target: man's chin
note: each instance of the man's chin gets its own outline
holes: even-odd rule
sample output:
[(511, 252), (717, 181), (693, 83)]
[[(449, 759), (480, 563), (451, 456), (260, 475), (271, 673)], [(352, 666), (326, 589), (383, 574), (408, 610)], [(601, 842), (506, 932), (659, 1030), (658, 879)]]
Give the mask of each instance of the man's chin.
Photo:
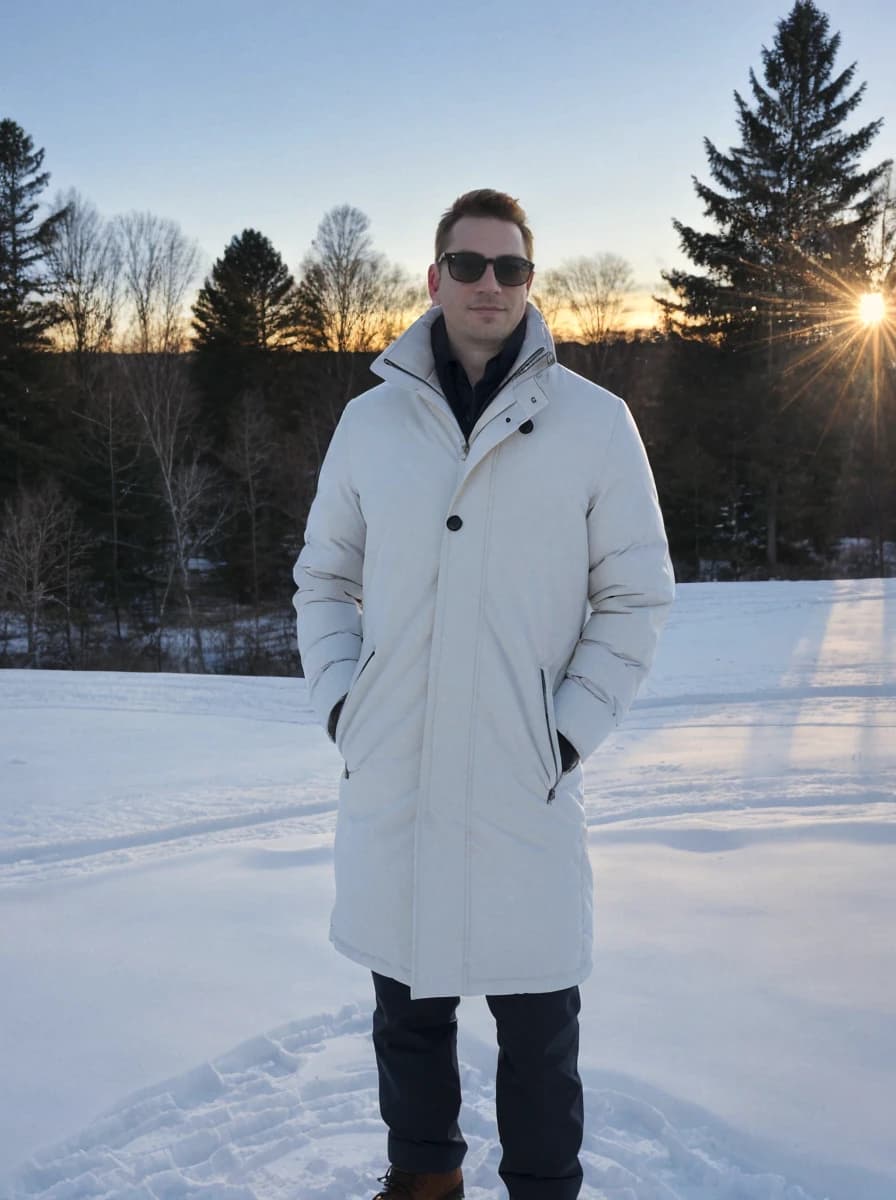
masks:
[(467, 328), (471, 336), (491, 340), (506, 338), (512, 330), (507, 314), (504, 310), (491, 313), (473, 313), (467, 323)]

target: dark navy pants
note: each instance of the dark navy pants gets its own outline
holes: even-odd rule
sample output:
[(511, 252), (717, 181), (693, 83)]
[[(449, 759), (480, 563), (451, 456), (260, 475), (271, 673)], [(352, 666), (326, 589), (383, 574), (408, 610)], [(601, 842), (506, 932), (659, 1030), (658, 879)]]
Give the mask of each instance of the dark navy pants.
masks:
[[(583, 1135), (583, 1094), (577, 1067), (580, 999), (578, 986), (554, 992), (485, 996), (496, 1023), (498, 1050), (496, 1100), (498, 1131), (503, 1151), (499, 1171), (512, 1200), (575, 1200), (581, 1189), (582, 1171), (578, 1157)], [(411, 999), (408, 986), (373, 972), (377, 1003), (373, 1018), (373, 1039), (379, 1075), (380, 1111), (388, 1129), (388, 1159), (395, 1166), (409, 1172), (445, 1172), (461, 1166), (467, 1147), (458, 1124), (461, 1096), (456, 1047), (458, 997)]]

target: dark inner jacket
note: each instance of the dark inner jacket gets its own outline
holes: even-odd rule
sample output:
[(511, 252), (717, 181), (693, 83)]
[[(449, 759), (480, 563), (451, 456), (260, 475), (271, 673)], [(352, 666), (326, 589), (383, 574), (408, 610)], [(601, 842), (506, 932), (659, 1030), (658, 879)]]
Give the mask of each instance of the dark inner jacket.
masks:
[(526, 331), (527, 313), (523, 317), (498, 353), (487, 362), (483, 377), (472, 387), (465, 370), (452, 348), (448, 337), (444, 316), (440, 316), (431, 327), (431, 343), (436, 371), (445, 396), (467, 441), (479, 417), (497, 392), (510, 371), (522, 347)]
[[(483, 376), (475, 385), (471, 385), (465, 370), (449, 342), (444, 316), (440, 316), (431, 326), (431, 343), (436, 371), (444, 394), (467, 441), (477, 421), (508, 375), (522, 347), (526, 331), (527, 313), (523, 317), (498, 353), (488, 361)], [(563, 773), (571, 770), (579, 760), (579, 755), (570, 742), (558, 730), (558, 739)], [(329, 731), (332, 739), (344, 698), (332, 710), (329, 722)]]

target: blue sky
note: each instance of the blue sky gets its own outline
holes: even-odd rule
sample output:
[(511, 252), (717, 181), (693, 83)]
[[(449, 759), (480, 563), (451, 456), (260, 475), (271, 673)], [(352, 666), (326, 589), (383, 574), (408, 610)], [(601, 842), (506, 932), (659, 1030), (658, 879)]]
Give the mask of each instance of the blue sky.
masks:
[[(682, 0), (678, 3), (532, 3), (528, 0), (452, 0), (451, 4), (269, 1), (261, 5), (220, 0), (158, 0), (152, 5), (92, 0), (28, 0), (0, 18), (4, 49), (0, 91), (0, 115), (15, 118), (44, 149), (53, 191), (74, 186), (108, 215), (139, 209), (175, 219), (202, 247), (207, 268), (233, 235), (250, 226), (264, 232), (295, 271), (323, 213), (338, 203), (351, 203), (369, 214), (375, 246), (423, 278), (437, 218), (457, 194), (472, 187), (495, 186), (520, 197), (536, 234), (536, 263), (547, 268), (574, 254), (613, 251), (630, 260), (643, 287), (655, 287), (661, 269), (681, 262), (671, 218), (701, 223), (690, 175), (707, 178), (703, 136), (726, 148), (736, 139), (732, 91), (748, 91), (748, 69), (761, 67), (760, 47), (770, 44), (791, 0)], [(896, 156), (896, 8), (887, 0), (830, 0), (820, 5), (843, 38), (838, 66), (858, 60), (857, 79), (869, 85), (854, 122), (886, 118), (869, 161)]]

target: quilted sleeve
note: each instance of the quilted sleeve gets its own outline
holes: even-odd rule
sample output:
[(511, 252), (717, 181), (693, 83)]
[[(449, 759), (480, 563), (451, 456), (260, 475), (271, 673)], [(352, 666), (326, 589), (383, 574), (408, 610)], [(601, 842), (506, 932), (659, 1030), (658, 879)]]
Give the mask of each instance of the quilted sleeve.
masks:
[(362, 583), (366, 526), (352, 478), (350, 416), (350, 403), (337, 424), (320, 470), (317, 491), (308, 515), (303, 546), (292, 573), (297, 587), (293, 602), (296, 610), (298, 645), (312, 708), (325, 730), (334, 705), (346, 695), (360, 655), (362, 631)]
[(673, 571), (653, 477), (639, 433), (627, 407), (621, 400), (601, 474), (586, 517), (589, 553), (589, 615), (554, 699), (557, 727), (585, 760), (620, 722), (648, 672), (674, 593)]

